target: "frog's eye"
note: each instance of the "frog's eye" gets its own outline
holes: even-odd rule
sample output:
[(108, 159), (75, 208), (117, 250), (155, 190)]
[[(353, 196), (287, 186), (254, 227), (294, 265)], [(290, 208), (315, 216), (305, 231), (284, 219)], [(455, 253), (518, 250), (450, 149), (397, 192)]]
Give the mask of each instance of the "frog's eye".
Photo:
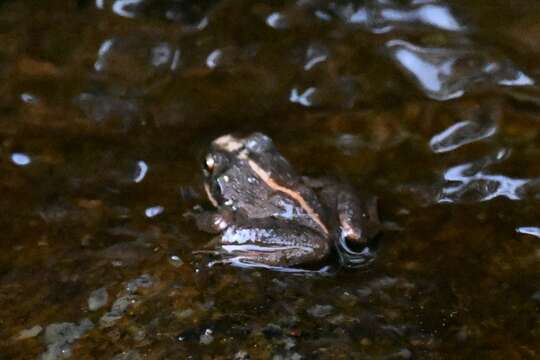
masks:
[(212, 154), (208, 154), (205, 159), (204, 161), (204, 165), (205, 169), (209, 172), (212, 172), (216, 165), (216, 162)]

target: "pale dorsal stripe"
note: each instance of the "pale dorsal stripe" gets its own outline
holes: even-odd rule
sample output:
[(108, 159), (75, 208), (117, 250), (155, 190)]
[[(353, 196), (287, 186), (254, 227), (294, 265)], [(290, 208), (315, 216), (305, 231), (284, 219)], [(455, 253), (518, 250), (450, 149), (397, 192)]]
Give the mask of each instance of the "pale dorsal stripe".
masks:
[[(282, 186), (275, 182), (268, 173), (259, 166), (251, 159), (247, 159), (248, 164), (255, 173), (271, 188), (276, 191), (279, 191), (286, 194), (299, 203), (301, 207), (305, 210), (312, 219), (318, 224), (325, 234), (329, 234), (328, 230), (321, 220), (317, 213), (314, 210), (304, 199), (299, 193)], [(246, 158), (247, 156), (243, 157)]]

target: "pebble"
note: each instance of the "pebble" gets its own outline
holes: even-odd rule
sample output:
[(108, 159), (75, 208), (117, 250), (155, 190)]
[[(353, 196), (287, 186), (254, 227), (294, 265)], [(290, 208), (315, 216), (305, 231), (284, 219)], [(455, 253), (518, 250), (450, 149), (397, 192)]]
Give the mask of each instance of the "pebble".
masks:
[(170, 265), (176, 268), (178, 268), (182, 266), (184, 262), (183, 261), (179, 256), (175, 255), (171, 255), (168, 257), (168, 261)]
[(146, 332), (144, 329), (140, 328), (141, 329), (134, 329), (133, 334), (133, 340), (135, 340), (137, 342), (142, 342), (146, 337)]
[(300, 360), (303, 358), (301, 354), (294, 352), (296, 353), (294, 353), (287, 355), (274, 355), (272, 358), (272, 360)]
[(402, 349), (393, 355), (395, 355), (395, 358), (404, 359), (411, 359), (412, 357), (412, 353), (409, 349), (405, 348)]
[(402, 349), (396, 352), (390, 354), (385, 357), (385, 359), (391, 360), (398, 359), (406, 359), (404, 360), (412, 359), (413, 355), (411, 351), (409, 349), (405, 348)]
[(121, 318), (129, 306), (135, 302), (137, 298), (132, 295), (128, 295), (119, 298), (115, 301), (111, 307), (111, 310), (105, 314), (100, 318), (100, 326), (104, 328), (112, 326), (113, 324)]
[(213, 342), (214, 339), (212, 333), (213, 333), (211, 329), (206, 329), (204, 333), (200, 335), (200, 343), (204, 345), (208, 345)]
[(532, 299), (536, 301), (540, 301), (540, 290), (538, 291), (536, 291), (531, 297)]
[(361, 297), (368, 297), (373, 293), (372, 289), (366, 287), (364, 288), (360, 288), (356, 290), (357, 294)]
[(135, 350), (131, 350), (129, 351), (120, 353), (116, 355), (111, 359), (113, 360), (142, 360), (142, 356)]
[(284, 348), (288, 351), (292, 349), (296, 346), (296, 341), (292, 338), (290, 337), (286, 337), (283, 341)]
[(194, 315), (194, 310), (190, 308), (189, 308), (187, 309), (186, 309), (174, 311), (174, 315), (175, 315), (177, 319), (185, 319), (190, 317)]
[(137, 278), (128, 282), (126, 286), (126, 290), (130, 293), (134, 293), (135, 292), (140, 288), (148, 288), (152, 286), (154, 282), (154, 280), (151, 275), (147, 274), (144, 274)]
[(94, 311), (97, 310), (107, 304), (108, 300), (108, 294), (106, 288), (100, 288), (91, 292), (91, 293), (88, 299), (88, 307), (90, 311)]
[(34, 337), (40, 334), (43, 329), (41, 325), (37, 325), (27, 329), (21, 330), (16, 338), (16, 340), (22, 340)]
[(333, 310), (333, 306), (331, 305), (316, 305), (307, 310), (307, 311), (311, 316), (319, 318), (325, 317), (331, 314)]
[(242, 350), (240, 351), (238, 351), (234, 356), (233, 360), (250, 360), (251, 358), (247, 352)]
[(278, 325), (271, 323), (267, 324), (262, 331), (264, 335), (268, 338), (281, 336), (283, 333), (283, 332), (282, 328)]
[(365, 347), (368, 346), (372, 345), (372, 341), (368, 338), (365, 337), (360, 340), (360, 344)]

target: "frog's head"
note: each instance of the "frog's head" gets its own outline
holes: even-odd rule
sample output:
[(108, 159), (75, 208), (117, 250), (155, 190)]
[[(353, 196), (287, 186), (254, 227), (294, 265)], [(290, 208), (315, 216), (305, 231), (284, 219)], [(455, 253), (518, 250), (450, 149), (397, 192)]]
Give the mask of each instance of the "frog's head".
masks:
[(248, 159), (253, 165), (253, 162), (263, 162), (260, 166), (271, 169), (274, 166), (268, 156), (262, 156), (268, 153), (272, 153), (276, 151), (272, 140), (267, 136), (261, 133), (254, 133), (245, 137), (238, 137), (231, 134), (224, 135), (214, 140), (211, 144), (210, 148), (203, 161), (202, 168), (205, 180), (204, 183), (205, 190), (209, 199), (216, 207), (235, 203), (238, 198), (242, 197), (242, 190), (247, 190), (261, 185), (251, 180), (256, 178), (252, 168), (248, 164)]

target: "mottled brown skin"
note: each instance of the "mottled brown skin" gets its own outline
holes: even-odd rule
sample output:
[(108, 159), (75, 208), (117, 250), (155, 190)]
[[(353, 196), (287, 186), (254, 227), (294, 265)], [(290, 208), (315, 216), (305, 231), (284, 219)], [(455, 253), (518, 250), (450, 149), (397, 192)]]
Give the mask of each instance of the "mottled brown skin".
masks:
[(270, 138), (260, 133), (254, 133), (244, 138), (238, 138), (231, 135), (224, 135), (213, 141), (206, 157), (203, 171), (205, 176), (205, 188), (208, 198), (217, 209), (195, 215), (198, 227), (202, 230), (219, 235), (211, 244), (222, 257), (221, 263), (230, 263), (287, 267), (320, 261), (330, 253), (333, 243), (338, 239), (365, 245), (370, 237), (377, 231), (378, 225), (375, 201), (362, 202), (350, 188), (332, 181), (303, 178), (297, 175), (287, 160), (278, 152)]

